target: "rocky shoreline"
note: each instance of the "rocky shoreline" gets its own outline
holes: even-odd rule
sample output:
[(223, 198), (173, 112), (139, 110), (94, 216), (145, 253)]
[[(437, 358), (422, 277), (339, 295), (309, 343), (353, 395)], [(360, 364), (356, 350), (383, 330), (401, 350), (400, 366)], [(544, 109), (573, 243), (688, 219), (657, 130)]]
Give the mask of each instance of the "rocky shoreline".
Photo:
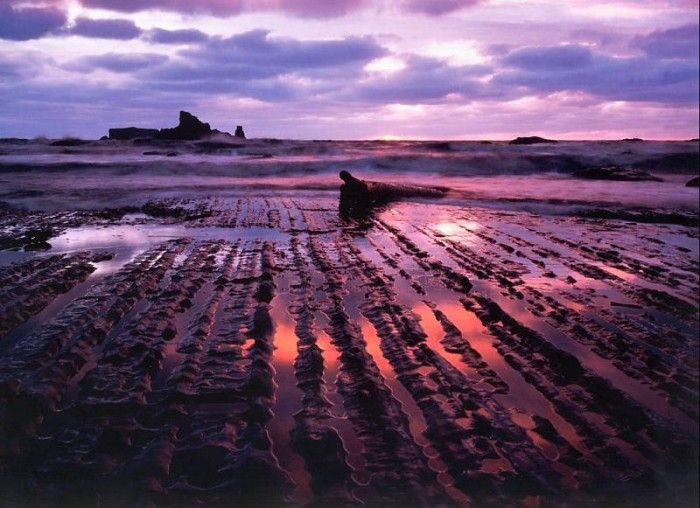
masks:
[(696, 501), (698, 400), (697, 335), (697, 228), (679, 225), (538, 215), (440, 203), (396, 203), (360, 220), (339, 217), (337, 200), (266, 196), (157, 199), (135, 210), (46, 213), (0, 209), (0, 225), (15, 239), (38, 225), (51, 229), (48, 252), (19, 252), (26, 260), (1, 267), (0, 392), (0, 483), (6, 499), (18, 503), (178, 505), (235, 503), (422, 506), (530, 502), (571, 506), (651, 502), (680, 507)]

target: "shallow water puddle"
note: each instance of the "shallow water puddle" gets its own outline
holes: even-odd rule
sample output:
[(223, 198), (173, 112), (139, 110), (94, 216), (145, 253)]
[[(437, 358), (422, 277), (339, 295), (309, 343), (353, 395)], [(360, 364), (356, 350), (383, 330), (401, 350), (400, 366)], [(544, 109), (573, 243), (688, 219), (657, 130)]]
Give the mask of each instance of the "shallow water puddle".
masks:
[(270, 312), (274, 325), (272, 364), (274, 369), (275, 401), (272, 408), (273, 416), (268, 425), (273, 444), (273, 451), (283, 469), (289, 473), (295, 485), (292, 497), (295, 502), (304, 504), (314, 498), (310, 485), (311, 478), (306, 469), (302, 458), (290, 446), (290, 434), (295, 424), (294, 414), (302, 408), (301, 399), (302, 393), (296, 385), (296, 379), (294, 369), (294, 361), (297, 355), (297, 338), (294, 331), (294, 320), (287, 310), (290, 301), (289, 288), (290, 279), (286, 273), (277, 279), (276, 296), (272, 299)]

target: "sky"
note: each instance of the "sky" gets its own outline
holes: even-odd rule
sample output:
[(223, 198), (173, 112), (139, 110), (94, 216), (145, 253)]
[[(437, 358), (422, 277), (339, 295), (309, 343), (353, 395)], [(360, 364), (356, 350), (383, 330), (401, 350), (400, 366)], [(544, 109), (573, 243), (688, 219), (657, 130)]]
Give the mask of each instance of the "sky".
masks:
[(686, 139), (698, 137), (699, 0), (81, 0), (0, 0), (0, 137), (99, 137), (115, 126), (165, 127), (176, 125), (179, 110), (187, 110), (221, 130), (232, 132), (241, 123), (249, 136), (306, 139), (508, 139), (522, 135), (538, 135), (560, 139), (616, 139), (633, 136), (648, 139)]

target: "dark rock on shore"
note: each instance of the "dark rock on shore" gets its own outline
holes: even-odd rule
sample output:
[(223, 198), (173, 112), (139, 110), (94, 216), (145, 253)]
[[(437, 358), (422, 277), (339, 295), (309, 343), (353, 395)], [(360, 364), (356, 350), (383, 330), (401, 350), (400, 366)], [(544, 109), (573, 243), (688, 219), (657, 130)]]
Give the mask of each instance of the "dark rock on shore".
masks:
[(592, 180), (627, 181), (663, 181), (662, 179), (645, 172), (616, 166), (603, 167), (589, 168), (574, 172), (573, 177)]
[(584, 210), (577, 212), (577, 216), (588, 219), (619, 220), (638, 223), (657, 224), (668, 224), (692, 227), (698, 227), (700, 219), (696, 213), (676, 211), (671, 211), (652, 209), (643, 209), (621, 210), (596, 208), (594, 209)]
[(245, 139), (246, 137), (242, 126), (240, 125), (239, 124), (236, 128), (234, 135), (236, 137)]
[(21, 240), (24, 245), (24, 251), (42, 251), (51, 249), (51, 245), (47, 241), (55, 234), (51, 228), (45, 228), (43, 229), (31, 229), (26, 232)]
[(526, 137), (518, 137), (510, 142), (509, 144), (514, 145), (527, 145), (549, 143), (551, 144), (559, 142), (557, 141), (544, 138), (537, 136), (530, 136)]
[(89, 141), (84, 140), (76, 138), (66, 138), (51, 142), (51, 146), (60, 146), (65, 147), (80, 146), (89, 143)]
[(686, 187), (700, 187), (700, 177), (694, 177), (685, 184)]

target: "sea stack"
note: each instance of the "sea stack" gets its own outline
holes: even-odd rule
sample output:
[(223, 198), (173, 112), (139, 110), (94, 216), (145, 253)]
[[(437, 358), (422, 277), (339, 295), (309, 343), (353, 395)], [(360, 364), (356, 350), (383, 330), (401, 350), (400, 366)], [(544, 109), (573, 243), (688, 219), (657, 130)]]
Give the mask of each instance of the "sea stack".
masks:
[(212, 129), (208, 123), (201, 122), (197, 117), (186, 111), (180, 111), (179, 118), (179, 125), (171, 129), (161, 129), (157, 137), (164, 139), (187, 140), (195, 140), (200, 139), (213, 133)]
[[(209, 123), (202, 122), (194, 115), (186, 111), (180, 111), (179, 116), (179, 123), (175, 128), (147, 129), (133, 127), (123, 128), (110, 128), (108, 139), (125, 140), (131, 140), (141, 138), (147, 138), (161, 140), (200, 140), (214, 135), (218, 135), (222, 134), (231, 137), (230, 133), (222, 132), (216, 129), (212, 129)], [(235, 137), (240, 138), (246, 138), (242, 126), (237, 126)]]

